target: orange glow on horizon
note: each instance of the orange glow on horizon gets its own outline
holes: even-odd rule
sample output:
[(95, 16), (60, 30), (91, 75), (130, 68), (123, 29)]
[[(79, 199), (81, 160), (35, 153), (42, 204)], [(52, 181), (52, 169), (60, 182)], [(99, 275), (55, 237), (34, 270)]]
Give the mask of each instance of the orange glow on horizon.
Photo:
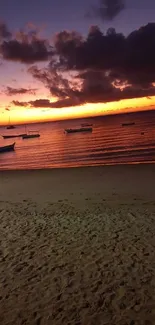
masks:
[(11, 119), (11, 123), (15, 124), (19, 124), (35, 122), (54, 121), (59, 120), (80, 118), (98, 116), (111, 114), (115, 114), (140, 111), (145, 110), (150, 110), (154, 109), (155, 105), (155, 96), (149, 97), (121, 100), (116, 102), (100, 103), (88, 103), (82, 106), (71, 107), (58, 109), (51, 108), (32, 108), (30, 109), (22, 107), (18, 107), (14, 106), (10, 107), (10, 113), (7, 111), (0, 112), (0, 125), (4, 125), (8, 124), (9, 115)]

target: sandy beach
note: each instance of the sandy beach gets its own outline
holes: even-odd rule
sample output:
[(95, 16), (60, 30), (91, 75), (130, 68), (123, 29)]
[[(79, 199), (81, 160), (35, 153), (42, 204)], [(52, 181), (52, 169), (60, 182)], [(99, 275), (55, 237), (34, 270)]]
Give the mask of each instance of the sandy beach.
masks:
[(6, 171), (0, 172), (0, 325), (8, 325), (100, 325), (130, 325), (155, 324), (155, 165), (114, 166), (28, 171)]

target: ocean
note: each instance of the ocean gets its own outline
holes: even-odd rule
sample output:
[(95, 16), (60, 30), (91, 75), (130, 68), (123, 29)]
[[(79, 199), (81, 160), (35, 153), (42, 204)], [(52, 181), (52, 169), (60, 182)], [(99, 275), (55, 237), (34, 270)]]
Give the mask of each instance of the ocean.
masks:
[[(40, 138), (29, 139), (25, 140), (18, 138), (5, 140), (0, 136), (0, 146), (9, 144), (16, 142), (14, 152), (0, 153), (0, 170), (17, 169), (34, 169), (57, 168), (104, 165), (121, 164), (146, 163), (155, 163), (155, 111), (148, 112), (134, 113), (119, 115), (76, 120), (71, 120), (27, 125), (27, 130), (36, 130), (40, 132)], [(63, 129), (80, 127), (82, 123), (93, 123), (93, 133), (83, 133), (65, 134)], [(6, 135), (17, 133), (25, 133), (25, 126), (18, 126), (13, 130), (8, 130), (4, 127), (0, 127), (0, 135)], [(122, 127), (122, 123), (132, 123), (133, 121), (136, 125)]]

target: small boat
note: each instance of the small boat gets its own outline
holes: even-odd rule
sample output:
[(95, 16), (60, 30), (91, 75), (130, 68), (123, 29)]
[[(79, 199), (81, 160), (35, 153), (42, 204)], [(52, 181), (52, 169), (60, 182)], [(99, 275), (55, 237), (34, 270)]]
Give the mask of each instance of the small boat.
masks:
[(0, 147), (0, 153), (9, 152), (10, 151), (14, 151), (15, 143), (13, 143), (13, 144), (5, 146)]
[(15, 138), (20, 137), (22, 137), (27, 134), (17, 134), (19, 135), (16, 134), (14, 135), (3, 135), (2, 137), (5, 139)]
[(26, 134), (22, 136), (22, 139), (25, 139), (36, 138), (40, 137), (40, 134)]
[(66, 134), (67, 133), (71, 133), (84, 132), (92, 132), (92, 127), (86, 127), (88, 128), (84, 127), (86, 128), (81, 127), (83, 128), (68, 129), (65, 129)]
[[(23, 139), (38, 138), (40, 137), (39, 131), (34, 130), (32, 131), (28, 131), (28, 133), (26, 133), (23, 135), (22, 138)], [(25, 127), (25, 132), (26, 132), (26, 125)]]
[(5, 128), (8, 129), (15, 129), (16, 127), (12, 125), (9, 125)]
[[(7, 127), (5, 128), (8, 129), (15, 129), (15, 126), (11, 124), (10, 115), (9, 113), (9, 118)], [(7, 111), (11, 111), (7, 108), (6, 109)]]
[(92, 127), (93, 124), (85, 123), (81, 124), (82, 127)]
[(122, 126), (130, 126), (135, 125), (135, 122), (130, 122), (126, 123), (122, 123)]

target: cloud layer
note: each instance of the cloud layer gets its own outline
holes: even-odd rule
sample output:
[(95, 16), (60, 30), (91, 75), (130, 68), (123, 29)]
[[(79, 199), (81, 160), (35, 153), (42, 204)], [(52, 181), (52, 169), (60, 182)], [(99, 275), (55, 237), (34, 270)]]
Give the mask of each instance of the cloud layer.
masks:
[[(52, 44), (47, 40), (41, 39), (36, 31), (20, 32), (13, 36), (8, 30), (6, 26), (0, 25), (1, 46), (0, 50), (2, 58), (12, 61), (18, 61), (24, 63), (35, 63), (29, 67), (27, 71), (35, 79), (43, 84), (48, 90), (51, 96), (55, 98), (55, 102), (51, 102), (44, 98), (34, 101), (23, 102), (14, 101), (15, 105), (21, 106), (58, 108), (82, 105), (89, 102), (96, 103), (103, 103), (111, 101), (117, 101), (122, 99), (135, 98), (155, 95), (155, 36), (155, 23), (150, 23), (134, 31), (126, 37), (122, 34), (117, 32), (112, 28), (108, 29), (106, 33), (103, 33), (98, 26), (91, 26), (85, 38), (76, 31), (62, 31), (56, 34)], [(11, 96), (16, 94), (32, 92), (23, 88), (17, 89), (7, 86), (6, 93)], [(36, 63), (44, 60), (47, 61), (45, 68), (40, 68)], [(116, 2), (111, 0), (115, 9), (115, 14), (117, 14), (119, 1)], [(102, 1), (102, 5), (107, 3)]]
[[(55, 68), (56, 64), (52, 61), (46, 69), (39, 70), (36, 66), (28, 70), (35, 78), (41, 81), (49, 90), (51, 95), (59, 97), (55, 104), (57, 108), (69, 105), (73, 106), (90, 102), (102, 102), (115, 101), (123, 99), (155, 95), (155, 89), (154, 85), (155, 79), (155, 44), (154, 40), (155, 30), (155, 24), (151, 23), (133, 32), (126, 37), (122, 34), (118, 33), (111, 27), (104, 35), (97, 26), (92, 26), (90, 29), (86, 39), (75, 32), (62, 32), (56, 35), (55, 44), (54, 44), (58, 59), (57, 64), (57, 71)], [(68, 73), (74, 73), (74, 78), (64, 77)]]

